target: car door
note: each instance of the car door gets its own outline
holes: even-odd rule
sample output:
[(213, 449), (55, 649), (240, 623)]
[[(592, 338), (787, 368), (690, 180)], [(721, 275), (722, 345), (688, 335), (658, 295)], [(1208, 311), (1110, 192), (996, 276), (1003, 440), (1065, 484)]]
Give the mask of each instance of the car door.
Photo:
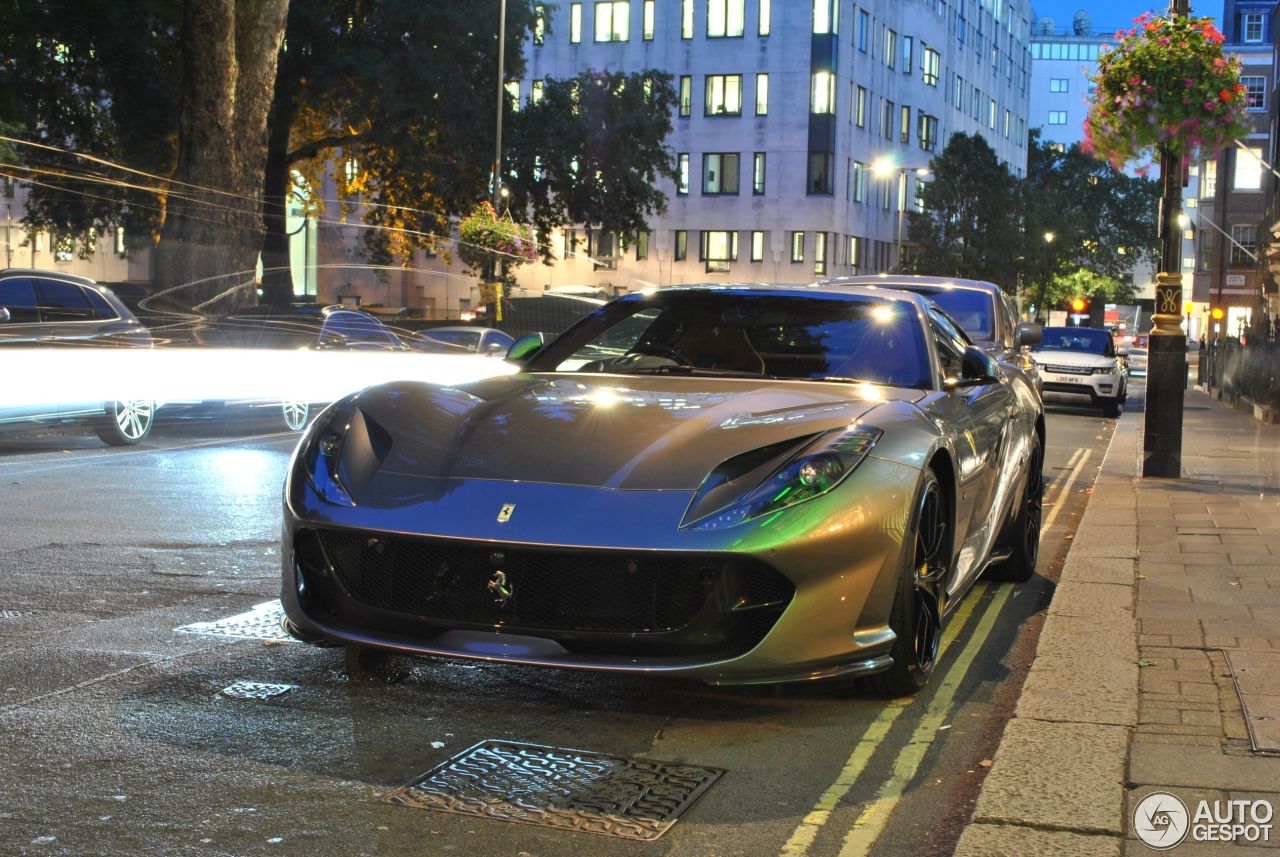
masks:
[(40, 320), (36, 302), (34, 282), (28, 277), (7, 277), (0, 280), (0, 306), (8, 310), (9, 320), (0, 323), (0, 345), (33, 345), (41, 334)]
[[(963, 587), (981, 568), (995, 536), (993, 509), (1006, 465), (1006, 443), (1011, 426), (1009, 418), (1016, 400), (1012, 391), (1002, 375), (998, 381), (972, 386), (960, 387), (947, 394), (954, 400), (954, 409), (963, 420), (963, 429), (956, 438), (955, 448), (959, 481), (957, 503), (957, 537), (960, 549), (957, 561), (957, 573), (950, 587), (953, 591)], [(945, 373), (949, 376), (959, 376), (964, 351), (971, 344), (946, 315), (934, 307), (929, 307), (930, 320)], [(965, 528), (959, 528), (963, 509)]]
[(93, 343), (99, 336), (101, 322), (84, 288), (75, 283), (46, 278), (33, 278), (42, 330), (40, 340), (48, 344), (82, 345)]

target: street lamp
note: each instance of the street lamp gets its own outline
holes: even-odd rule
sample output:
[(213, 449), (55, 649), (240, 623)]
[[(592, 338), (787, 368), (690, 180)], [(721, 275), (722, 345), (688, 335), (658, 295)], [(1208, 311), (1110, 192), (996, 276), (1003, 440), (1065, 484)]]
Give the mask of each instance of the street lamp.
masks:
[[(1048, 317), (1044, 305), (1047, 299), (1048, 273), (1047, 269), (1042, 278), (1036, 305), (1037, 322), (1043, 325), (1047, 323)], [(1042, 235), (1046, 245), (1052, 244), (1056, 237), (1052, 231), (1047, 231)]]
[(931, 171), (926, 167), (906, 167), (897, 165), (891, 157), (883, 156), (874, 161), (871, 166), (873, 175), (880, 179), (885, 180), (890, 178), (896, 173), (899, 179), (898, 204), (898, 217), (896, 247), (896, 265), (898, 272), (902, 272), (903, 228), (905, 210), (906, 180), (907, 174), (913, 172), (921, 178), (928, 176)]

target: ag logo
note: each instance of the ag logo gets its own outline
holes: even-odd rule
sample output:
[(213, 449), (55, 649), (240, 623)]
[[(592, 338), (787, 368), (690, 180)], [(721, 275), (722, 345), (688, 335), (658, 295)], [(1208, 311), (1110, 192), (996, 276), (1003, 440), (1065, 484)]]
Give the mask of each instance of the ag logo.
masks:
[(497, 516), (497, 522), (501, 523), (505, 523), (509, 521), (516, 507), (516, 504), (504, 504), (501, 508)]
[(1174, 795), (1162, 792), (1153, 792), (1142, 799), (1135, 808), (1133, 819), (1134, 832), (1143, 843), (1156, 850), (1167, 850), (1180, 844), (1187, 836), (1190, 819), (1188, 810), (1183, 801)]

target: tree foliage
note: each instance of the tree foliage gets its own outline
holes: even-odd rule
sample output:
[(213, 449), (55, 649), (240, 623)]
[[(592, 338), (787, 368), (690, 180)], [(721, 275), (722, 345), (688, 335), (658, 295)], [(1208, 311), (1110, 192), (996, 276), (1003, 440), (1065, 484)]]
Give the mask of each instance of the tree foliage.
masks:
[(1101, 299), (1108, 303), (1122, 304), (1133, 301), (1137, 293), (1132, 283), (1082, 268), (1065, 274), (1057, 274), (1050, 280), (1045, 293), (1045, 306), (1054, 307), (1069, 304), (1075, 297), (1087, 300)]
[(915, 266), (916, 272), (990, 279), (1011, 292), (1026, 291), (1037, 305), (1052, 305), (1055, 284), (1069, 277), (1076, 288), (1091, 282), (1108, 294), (1124, 294), (1111, 286), (1130, 273), (1135, 265), (1152, 262), (1158, 251), (1156, 232), (1159, 191), (1157, 183), (1142, 176), (1130, 176), (1084, 153), (1078, 145), (1062, 150), (1040, 142), (1038, 130), (1029, 134), (1026, 178), (1014, 179), (982, 138), (957, 134), (931, 163), (934, 178), (923, 191), (924, 214), (911, 214), (911, 240), (921, 247)]
[(1007, 286), (1016, 281), (1019, 234), (1017, 212), (1017, 184), (1008, 167), (997, 159), (995, 152), (982, 136), (955, 133), (941, 153), (931, 161), (932, 181), (926, 184), (923, 194), (924, 213), (910, 213), (909, 239), (919, 248), (914, 261), (914, 270), (919, 273), (987, 280)]

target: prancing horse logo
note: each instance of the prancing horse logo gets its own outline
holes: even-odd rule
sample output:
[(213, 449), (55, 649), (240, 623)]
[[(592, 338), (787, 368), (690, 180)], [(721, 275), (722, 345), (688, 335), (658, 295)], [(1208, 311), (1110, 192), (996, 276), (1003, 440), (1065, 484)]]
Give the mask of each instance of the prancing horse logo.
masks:
[(495, 601), (500, 607), (504, 607), (513, 595), (513, 588), (508, 582), (507, 576), (500, 570), (495, 572), (492, 578), (487, 585), (487, 589), (493, 596)]
[(501, 508), (497, 516), (497, 522), (501, 523), (505, 523), (509, 521), (516, 507), (516, 504), (504, 504)]

